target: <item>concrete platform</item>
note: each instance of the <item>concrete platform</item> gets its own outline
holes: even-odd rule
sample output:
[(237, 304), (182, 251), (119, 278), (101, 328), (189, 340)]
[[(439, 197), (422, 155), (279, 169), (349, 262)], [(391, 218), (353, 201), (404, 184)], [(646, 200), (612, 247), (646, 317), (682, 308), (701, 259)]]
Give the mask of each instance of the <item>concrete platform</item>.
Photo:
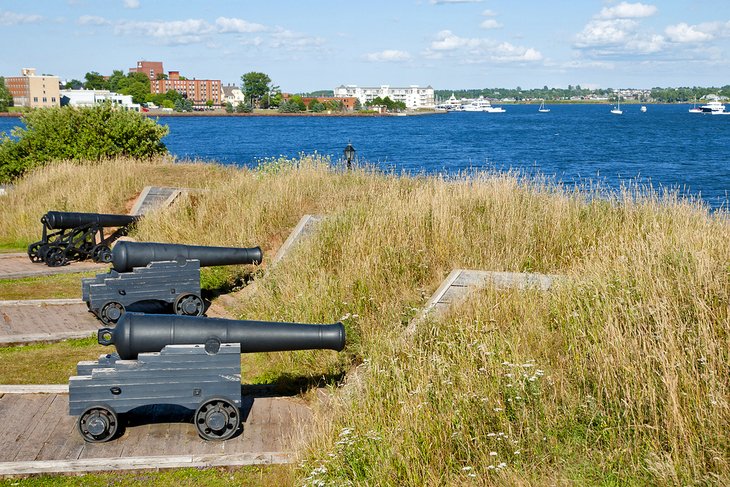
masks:
[(259, 391), (248, 391), (244, 388), (242, 415), (244, 422), (243, 432), (232, 439), (222, 442), (207, 442), (198, 437), (197, 430), (191, 421), (192, 413), (182, 408), (167, 406), (155, 406), (136, 411), (120, 418), (126, 426), (123, 436), (107, 443), (91, 444), (85, 442), (76, 430), (76, 418), (68, 415), (68, 396), (64, 394), (3, 394), (0, 398), (0, 475), (24, 475), (36, 473), (88, 472), (101, 470), (173, 468), (177, 467), (282, 463), (292, 461), (292, 453), (297, 442), (309, 435), (312, 416), (311, 410), (301, 399), (294, 397), (273, 397)]
[(34, 263), (30, 261), (27, 254), (23, 253), (0, 253), (0, 279), (13, 279), (27, 277), (47, 276), (50, 275), (91, 271), (103, 272), (109, 268), (109, 264), (102, 264), (89, 261), (77, 262), (72, 262), (66, 266), (56, 267), (49, 267), (43, 263)]

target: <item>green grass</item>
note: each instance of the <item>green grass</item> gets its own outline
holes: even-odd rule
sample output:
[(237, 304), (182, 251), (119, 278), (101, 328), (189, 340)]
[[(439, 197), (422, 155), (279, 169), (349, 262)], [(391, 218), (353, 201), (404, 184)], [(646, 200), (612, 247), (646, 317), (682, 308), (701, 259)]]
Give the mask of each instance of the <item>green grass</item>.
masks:
[(0, 300), (41, 299), (81, 298), (81, 278), (88, 277), (92, 277), (96, 274), (95, 270), (81, 273), (58, 274), (54, 275), (0, 280)]
[(68, 476), (53, 476), (43, 475), (20, 479), (0, 479), (0, 486), (6, 487), (17, 486), (27, 487), (46, 486), (65, 487), (63, 486), (105, 487), (118, 485), (132, 487), (136, 486), (145, 487), (150, 485), (175, 487), (190, 486), (224, 486), (237, 485), (256, 486), (289, 485), (293, 482), (289, 466), (270, 465), (227, 469), (219, 468), (202, 469), (187, 468), (160, 471), (96, 473), (92, 474)]
[(75, 375), (76, 365), (81, 360), (96, 360), (102, 354), (109, 353), (110, 349), (97, 344), (95, 335), (88, 338), (66, 340), (58, 343), (48, 344), (35, 344), (6, 347), (0, 347), (0, 384), (61, 384), (68, 383), (69, 376)]
[[(240, 318), (325, 323), (343, 320), (349, 338), (345, 352), (309, 351), (251, 356), (242, 362), (246, 380), (292, 389), (333, 382), (348, 372), (349, 386), (332, 388), (333, 398), (317, 414), (315, 438), (300, 452), (304, 460), (292, 483), (311, 484), (321, 480), (336, 485), (547, 485), (730, 485), (730, 376), (726, 373), (730, 357), (730, 226), (726, 213), (711, 214), (701, 204), (642, 188), (630, 188), (608, 199), (509, 174), (470, 174), (459, 180), (379, 174), (365, 169), (341, 172), (318, 158), (272, 161), (259, 170), (224, 171), (220, 168), (174, 165), (180, 179), (194, 174), (211, 189), (184, 197), (171, 208), (147, 215), (134, 233), (138, 239), (216, 245), (263, 245), (268, 260), (304, 212), (328, 215), (312, 238), (299, 244), (287, 258), (228, 309)], [(158, 178), (174, 167), (158, 161), (147, 168), (127, 160), (114, 202), (85, 186), (109, 173), (113, 164), (88, 167), (58, 165), (21, 182), (0, 218), (0, 242), (20, 241), (38, 230), (28, 215), (65, 197), (53, 188), (74, 192), (90, 207), (121, 207), (145, 181), (146, 171)], [(442, 317), (432, 317), (407, 338), (402, 331), (452, 268), (535, 272), (566, 275), (568, 283), (547, 293), (483, 290)], [(228, 276), (209, 275), (211, 288), (227, 287)]]

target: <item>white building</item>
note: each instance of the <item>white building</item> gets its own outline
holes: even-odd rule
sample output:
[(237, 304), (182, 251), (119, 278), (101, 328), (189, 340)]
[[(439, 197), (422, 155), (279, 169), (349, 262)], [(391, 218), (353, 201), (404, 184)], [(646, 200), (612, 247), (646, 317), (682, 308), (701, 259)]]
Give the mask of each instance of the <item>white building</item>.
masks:
[(245, 97), (242, 91), (238, 86), (230, 84), (222, 86), (222, 90), (223, 94), (222, 103), (224, 104), (229, 103), (235, 107), (240, 103), (245, 103)]
[(61, 105), (68, 105), (76, 107), (91, 107), (105, 102), (110, 100), (113, 106), (121, 108), (125, 110), (140, 111), (140, 105), (133, 103), (131, 95), (124, 95), (112, 92), (108, 90), (87, 90), (82, 89), (78, 90), (60, 90), (61, 101)]
[(334, 89), (334, 97), (357, 97), (362, 105), (378, 97), (383, 98), (388, 97), (393, 101), (403, 101), (408, 109), (434, 108), (435, 104), (434, 90), (431, 86), (423, 87), (416, 85), (412, 85), (408, 87), (392, 87), (388, 85), (382, 85), (379, 87), (359, 87), (356, 85), (342, 85)]

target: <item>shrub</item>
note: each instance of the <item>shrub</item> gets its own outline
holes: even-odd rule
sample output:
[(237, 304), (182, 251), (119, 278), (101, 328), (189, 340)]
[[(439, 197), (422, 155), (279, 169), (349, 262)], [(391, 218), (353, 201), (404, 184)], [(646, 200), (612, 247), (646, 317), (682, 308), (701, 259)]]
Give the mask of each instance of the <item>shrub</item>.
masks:
[(99, 160), (110, 157), (123, 156), (145, 158), (166, 153), (166, 146), (160, 141), (168, 132), (168, 128), (138, 113), (114, 109), (110, 103), (90, 108), (63, 107), (34, 110), (24, 115), (23, 120), (26, 128), (17, 128), (12, 131), (13, 138), (3, 135), (0, 141), (0, 182), (7, 182), (20, 176), (30, 169), (56, 160)]

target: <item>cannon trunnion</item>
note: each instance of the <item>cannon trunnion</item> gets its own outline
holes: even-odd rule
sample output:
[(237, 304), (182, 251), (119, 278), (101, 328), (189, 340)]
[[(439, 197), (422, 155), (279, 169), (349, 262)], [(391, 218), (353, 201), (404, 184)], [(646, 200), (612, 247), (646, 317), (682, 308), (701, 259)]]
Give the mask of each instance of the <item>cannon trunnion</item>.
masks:
[[(120, 237), (127, 234), (130, 226), (140, 219), (140, 216), (71, 212), (49, 211), (41, 219), (43, 226), (43, 231), (41, 240), (28, 245), (28, 256), (32, 262), (43, 262), (52, 267), (66, 265), (69, 261), (91, 259), (97, 262), (111, 262), (111, 244)], [(105, 236), (104, 228), (118, 228), (113, 232)]]
[(119, 435), (123, 421), (118, 416), (139, 407), (160, 404), (174, 405), (194, 410), (193, 421), (201, 437), (206, 440), (225, 440), (235, 435), (241, 427), (241, 383), (240, 354), (249, 352), (318, 349), (343, 350), (345, 343), (345, 330), (341, 323), (327, 325), (229, 320), (209, 318), (126, 313), (114, 329), (99, 329), (99, 344), (116, 346), (117, 353), (100, 356), (98, 361), (78, 363), (76, 376), (69, 378), (69, 413), (78, 416), (77, 429), (86, 442), (106, 442)]
[(216, 265), (259, 264), (263, 257), (260, 247), (245, 248), (209, 247), (172, 244), (127, 242), (116, 243), (111, 260), (113, 267), (109, 272), (95, 277), (82, 279), (82, 297), (89, 309), (107, 325), (116, 323), (129, 307), (138, 303), (151, 301), (168, 304), (176, 315), (201, 316), (205, 310), (205, 304), (201, 296), (200, 279), (200, 267)]

